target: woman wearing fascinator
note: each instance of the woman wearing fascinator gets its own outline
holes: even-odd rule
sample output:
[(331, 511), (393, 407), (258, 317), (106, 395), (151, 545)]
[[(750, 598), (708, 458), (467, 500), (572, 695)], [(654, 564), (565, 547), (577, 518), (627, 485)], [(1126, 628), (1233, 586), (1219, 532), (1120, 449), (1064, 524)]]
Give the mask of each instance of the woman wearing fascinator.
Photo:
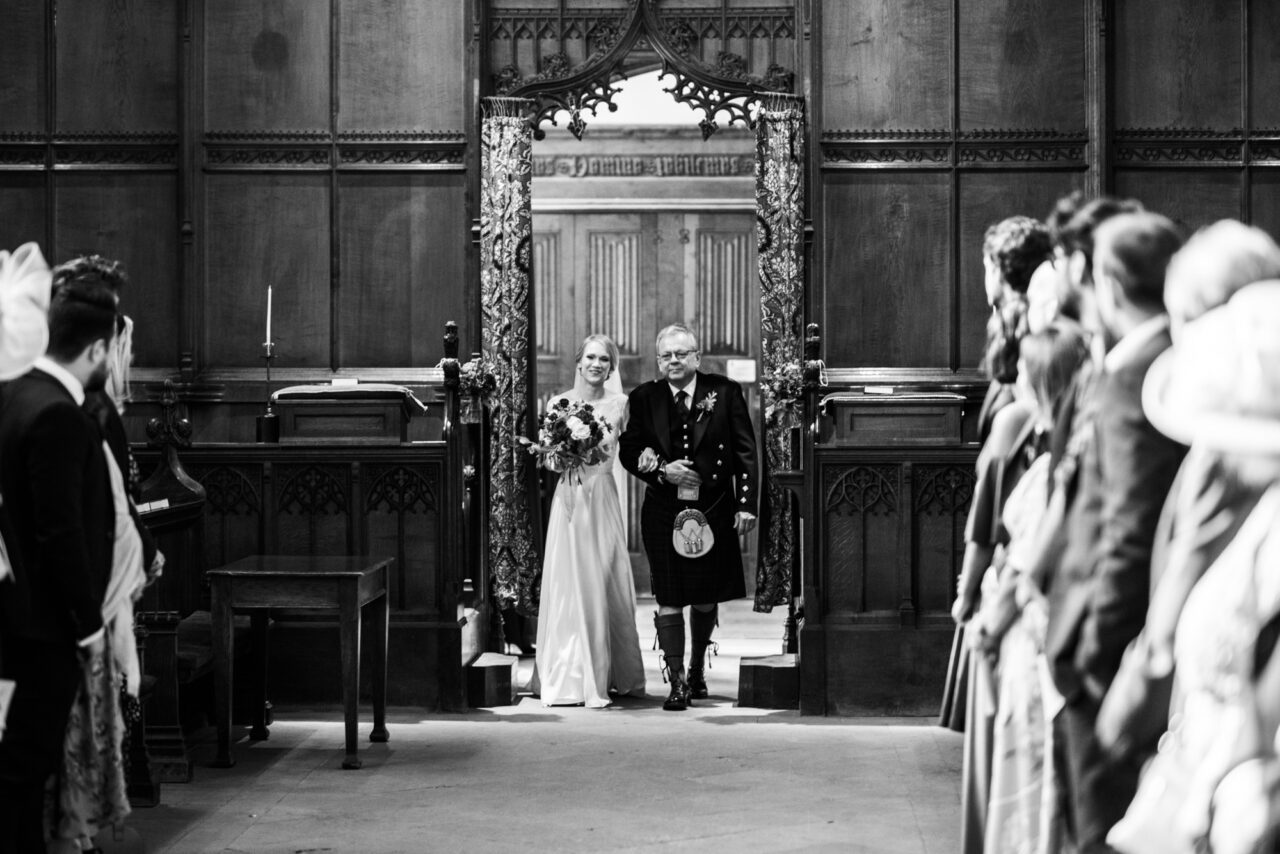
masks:
[(10, 380), (26, 372), (44, 351), (48, 340), (47, 315), (51, 294), (51, 271), (36, 243), (26, 243), (11, 253), (0, 249), (0, 381)]
[[(51, 271), (36, 243), (25, 243), (12, 253), (0, 249), (0, 382), (11, 380), (25, 373), (45, 350), (48, 340), (47, 314), (51, 296)], [(0, 538), (0, 583), (12, 573), (3, 538)]]
[(544, 467), (560, 473), (547, 525), (539, 609), (534, 687), (544, 705), (581, 705), (600, 709), (611, 704), (610, 693), (636, 696), (644, 694), (645, 680), (635, 620), (635, 592), (615, 471), (619, 437), (627, 419), (627, 403), (618, 372), (619, 351), (610, 337), (594, 334), (586, 337), (577, 351), (574, 388), (551, 397), (541, 425), (539, 443), (533, 447)]

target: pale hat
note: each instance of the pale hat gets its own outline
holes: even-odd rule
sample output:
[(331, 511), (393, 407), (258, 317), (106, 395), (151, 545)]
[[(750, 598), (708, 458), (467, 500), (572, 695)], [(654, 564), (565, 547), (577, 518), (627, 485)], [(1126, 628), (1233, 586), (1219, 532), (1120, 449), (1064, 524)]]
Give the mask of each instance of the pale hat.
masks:
[(0, 249), (0, 381), (10, 380), (25, 373), (39, 356), (44, 353), (48, 342), (47, 314), (51, 295), (52, 274), (36, 243), (26, 243), (12, 253)]
[(1238, 291), (1226, 304), (1213, 309), (1185, 325), (1176, 345), (1154, 360), (1143, 387), (1143, 407), (1151, 423), (1164, 434), (1184, 444), (1194, 444), (1231, 454), (1280, 456), (1280, 279), (1254, 283)]

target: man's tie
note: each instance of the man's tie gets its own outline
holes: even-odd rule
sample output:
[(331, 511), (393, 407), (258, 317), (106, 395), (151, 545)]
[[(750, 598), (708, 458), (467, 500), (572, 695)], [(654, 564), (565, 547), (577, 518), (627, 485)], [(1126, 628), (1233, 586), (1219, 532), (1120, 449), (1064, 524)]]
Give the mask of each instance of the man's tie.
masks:
[(689, 412), (689, 408), (687, 404), (688, 393), (682, 390), (677, 392), (675, 397), (677, 410), (683, 419), (687, 419)]

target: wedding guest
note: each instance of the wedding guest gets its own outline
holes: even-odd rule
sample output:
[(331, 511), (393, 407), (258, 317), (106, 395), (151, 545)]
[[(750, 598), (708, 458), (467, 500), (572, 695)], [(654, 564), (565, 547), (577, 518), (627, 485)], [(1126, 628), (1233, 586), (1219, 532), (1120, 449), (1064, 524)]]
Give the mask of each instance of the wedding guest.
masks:
[(1264, 850), (1258, 845), (1278, 828), (1265, 781), (1280, 773), (1275, 751), (1280, 712), (1275, 646), (1280, 622), (1280, 398), (1280, 280), (1244, 286), (1225, 304), (1186, 324), (1175, 347), (1152, 365), (1152, 391), (1145, 400), (1155, 423), (1176, 426), (1176, 435), (1191, 438), (1193, 453), (1206, 450), (1219, 459), (1221, 474), (1248, 493), (1258, 495), (1233, 536), (1194, 585), (1178, 617), (1174, 655), (1182, 703), (1155, 758), (1143, 773), (1139, 795), (1107, 839), (1122, 850), (1193, 850), (1206, 837), (1213, 851), (1271, 851), (1275, 835)]
[(1049, 256), (1048, 234), (1043, 225), (1028, 217), (1016, 216), (989, 227), (984, 239), (985, 291), (993, 309), (983, 367), (991, 381), (978, 422), (982, 445), (977, 462), (977, 479), (965, 532), (966, 545), (952, 611), (957, 627), (940, 716), (942, 724), (965, 732), (962, 793), (962, 851), (982, 851), (990, 774), (991, 738), (994, 715), (994, 672), (987, 656), (969, 654), (976, 642), (965, 635), (965, 624), (972, 618), (982, 598), (995, 592), (983, 580), (1007, 537), (1000, 520), (1004, 502), (1029, 462), (1018, 439), (1032, 415), (1028, 406), (1013, 402), (1012, 383), (1016, 377), (1019, 341), (1026, 332), (1026, 290), (1034, 269)]
[(983, 253), (985, 295), (992, 312), (988, 327), (988, 341), (983, 366), (991, 382), (978, 416), (978, 438), (980, 443), (985, 442), (996, 413), (1012, 400), (1017, 356), (1016, 341), (1024, 331), (1027, 289), (1032, 273), (1052, 253), (1047, 228), (1037, 220), (1024, 216), (1013, 216), (990, 226), (984, 236)]
[[(1061, 272), (1057, 301), (1059, 314), (1082, 322), (1090, 333), (1097, 323), (1085, 323), (1085, 316), (1094, 314), (1093, 295), (1093, 271), (1094, 233), (1100, 224), (1116, 215), (1141, 211), (1142, 207), (1137, 201), (1103, 197), (1087, 202), (1077, 193), (1061, 199), (1050, 217), (1055, 233), (1054, 260)], [(1101, 356), (1101, 340), (1094, 350), (1094, 358), (1078, 372), (1070, 391), (1062, 397), (1051, 438), (1051, 468), (1056, 471), (1070, 438), (1082, 426), (1080, 404), (1089, 394), (1097, 375), (1094, 369)], [(1051, 554), (1061, 553), (1060, 546), (1046, 551)], [(1041, 579), (1042, 588), (1046, 579)]]
[(115, 332), (116, 301), (110, 289), (100, 284), (78, 283), (61, 289), (50, 304), (48, 353), (37, 360), (33, 369), (0, 389), (0, 489), (6, 499), (0, 509), (13, 559), (15, 582), (0, 584), (0, 626), (5, 654), (0, 675), (17, 683), (0, 745), (0, 851), (27, 852), (44, 850), (43, 805), (46, 780), (61, 762), (67, 722), (85, 661), (104, 653), (104, 627), (101, 609), (111, 571), (111, 547), (115, 518), (106, 458), (97, 426), (81, 408), (85, 392), (100, 389), (106, 381), (108, 355)]
[[(1154, 751), (1168, 717), (1173, 690), (1174, 636), (1181, 610), (1193, 586), (1231, 540), (1262, 493), (1248, 481), (1235, 477), (1217, 452), (1205, 445), (1193, 445), (1188, 422), (1161, 405), (1173, 378), (1158, 359), (1144, 384), (1142, 403), (1153, 425), (1167, 436), (1191, 448), (1181, 466), (1163, 510), (1153, 546), (1151, 599), (1143, 630), (1124, 655), (1121, 677), (1101, 708), (1097, 725), (1100, 742), (1116, 756), (1134, 755), (1139, 761)], [(1259, 280), (1280, 278), (1280, 247), (1261, 230), (1225, 219), (1194, 234), (1170, 262), (1165, 287), (1174, 350), (1178, 349), (1181, 329), (1208, 310), (1224, 304), (1239, 289)]]
[[(978, 439), (981, 447), (978, 464), (979, 478), (991, 459), (1005, 456), (1009, 441), (1025, 420), (1026, 412), (1009, 416), (996, 441), (989, 441), (997, 414), (1013, 400), (1012, 382), (1016, 373), (1017, 340), (1026, 330), (1026, 292), (1033, 271), (1050, 253), (1045, 227), (1029, 217), (1015, 216), (990, 226), (983, 239), (984, 289), (992, 313), (987, 326), (987, 342), (982, 365), (990, 383), (978, 416)], [(982, 576), (991, 559), (995, 544), (983, 533), (991, 531), (998, 515), (991, 500), (995, 492), (983, 492), (981, 501), (971, 511), (969, 529), (978, 533), (979, 540), (967, 540), (966, 555), (958, 581), (957, 596), (952, 612), (957, 623), (940, 710), (939, 724), (957, 731), (965, 731), (967, 718), (969, 664), (963, 637), (963, 624), (974, 612)]]
[[(37, 245), (27, 242), (11, 253), (0, 249), (0, 382), (8, 381), (26, 372), (46, 348), (48, 337), (46, 317), (50, 296), (51, 272)], [(8, 578), (12, 572), (6, 544), (6, 532), (0, 531), (0, 583)], [(4, 721), (0, 718), (0, 732)]]
[(51, 272), (36, 243), (26, 243), (11, 253), (0, 249), (0, 382), (11, 380), (25, 373), (44, 351), (48, 340), (46, 315), (49, 307), (51, 288)]
[(1034, 459), (1007, 499), (1002, 514), (1009, 541), (994, 600), (984, 599), (982, 612), (970, 625), (987, 655), (999, 653), (997, 714), (993, 740), (993, 767), (986, 830), (986, 851), (1056, 851), (1059, 847), (1058, 813), (1050, 766), (1047, 773), (1045, 758), (1053, 743), (1049, 724), (1061, 703), (1059, 696), (1045, 696), (1041, 677), (1047, 604), (1039, 590), (1027, 582), (1028, 554), (1046, 511), (1050, 479), (1049, 458), (1044, 440), (1052, 426), (1054, 409), (1089, 353), (1084, 331), (1073, 321), (1062, 319), (1022, 339), (1017, 382), (1018, 398), (1034, 412), (1019, 440)]
[[(133, 605), (145, 585), (157, 576), (164, 562), (145, 526), (139, 520), (134, 502), (138, 492), (137, 466), (129, 452), (121, 415), (128, 399), (129, 365), (132, 359), (132, 320), (120, 314), (117, 320), (117, 334), (108, 359), (108, 378), (104, 390), (86, 394), (85, 409), (98, 423), (108, 449), (107, 466), (111, 482), (115, 521), (111, 575), (102, 607), (106, 643), (104, 653), (85, 662), (81, 682), (68, 722), (62, 767), (56, 775), (48, 803), (50, 852), (90, 850), (94, 836), (103, 828), (121, 823), (130, 812), (125, 779), (126, 756), (125, 739), (130, 720), (139, 714), (140, 667), (133, 629)], [(82, 281), (95, 275), (74, 261), (55, 270), (55, 292), (73, 277)]]
[(1107, 851), (1105, 836), (1132, 797), (1138, 775), (1135, 764), (1107, 760), (1093, 732), (1098, 707), (1117, 669), (1123, 650), (1140, 630), (1147, 606), (1151, 551), (1157, 518), (1185, 449), (1152, 428), (1141, 411), (1141, 386), (1152, 361), (1171, 344), (1162, 299), (1166, 267), (1182, 242), (1173, 224), (1165, 217), (1146, 212), (1118, 214), (1100, 223), (1094, 235), (1092, 307), (1083, 311), (1105, 353), (1097, 379), (1084, 402), (1093, 426), (1074, 435), (1062, 464), (1073, 466), (1079, 484), (1067, 515), (1065, 549), (1050, 586), (1046, 652), (1055, 685), (1066, 701), (1053, 732), (1064, 746), (1069, 829), (1080, 852)]

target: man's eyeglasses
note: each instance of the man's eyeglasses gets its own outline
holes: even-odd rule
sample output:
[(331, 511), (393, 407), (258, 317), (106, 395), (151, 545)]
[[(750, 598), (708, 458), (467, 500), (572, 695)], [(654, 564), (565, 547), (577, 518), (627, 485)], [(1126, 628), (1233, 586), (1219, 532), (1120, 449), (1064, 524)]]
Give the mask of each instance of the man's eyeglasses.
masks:
[(682, 361), (686, 359), (691, 355), (698, 353), (698, 350), (677, 350), (658, 353), (657, 356), (658, 360), (664, 362), (669, 361), (673, 358)]

